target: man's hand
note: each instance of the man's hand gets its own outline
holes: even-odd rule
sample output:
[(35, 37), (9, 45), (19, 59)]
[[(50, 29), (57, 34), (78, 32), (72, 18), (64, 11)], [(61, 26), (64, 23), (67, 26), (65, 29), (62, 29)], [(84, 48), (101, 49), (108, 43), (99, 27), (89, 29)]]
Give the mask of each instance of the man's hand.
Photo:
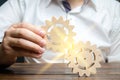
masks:
[[(3, 57), (6, 56), (6, 57), (5, 61), (3, 60), (5, 59), (1, 60), (6, 63), (7, 59), (11, 58), (15, 57), (14, 58), (18, 56), (23, 56), (36, 58), (40, 58), (42, 54), (45, 50), (44, 51), (44, 47), (46, 43), (46, 42), (44, 38), (45, 37), (45, 33), (44, 30), (36, 28), (37, 27), (30, 24), (24, 23), (19, 23), (21, 24), (16, 24), (11, 26), (8, 30), (6, 30), (1, 46), (1, 53), (0, 55), (3, 55)], [(9, 60), (7, 61), (9, 62)], [(7, 57), (8, 55), (8, 58)]]

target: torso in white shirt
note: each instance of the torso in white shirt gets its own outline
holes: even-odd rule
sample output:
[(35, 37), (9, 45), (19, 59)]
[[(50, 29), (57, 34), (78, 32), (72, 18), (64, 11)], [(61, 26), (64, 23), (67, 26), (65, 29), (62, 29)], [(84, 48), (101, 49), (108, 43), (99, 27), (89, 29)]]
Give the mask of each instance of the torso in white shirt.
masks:
[[(20, 4), (19, 8), (20, 8), (22, 13), (21, 14), (20, 16), (23, 17), (17, 22), (21, 21), (22, 22), (27, 22), (35, 25), (41, 27), (39, 26), (45, 25), (45, 21), (48, 20), (52, 21), (51, 20), (53, 16), (57, 18), (59, 18), (61, 15), (64, 19), (65, 20), (69, 20), (71, 25), (73, 25), (75, 26), (73, 30), (77, 34), (74, 38), (75, 41), (82, 41), (84, 42), (89, 41), (93, 44), (97, 45), (101, 50), (103, 55), (105, 58), (110, 57), (111, 61), (114, 61), (115, 59), (118, 61), (120, 61), (120, 59), (116, 59), (118, 56), (120, 57), (120, 52), (112, 53), (111, 52), (111, 51), (114, 52), (114, 50), (109, 50), (111, 49), (111, 45), (113, 45), (111, 41), (111, 31), (113, 28), (113, 18), (114, 16), (110, 13), (109, 12), (108, 5), (107, 5), (106, 6), (104, 0), (89, 0), (85, 0), (85, 3), (81, 6), (70, 11), (71, 12), (66, 13), (64, 8), (61, 2), (61, 0), (24, 0), (20, 2), (20, 0), (19, 0)], [(26, 58), (27, 61), (31, 60), (31, 61), (39, 63), (44, 62), (56, 63), (57, 62), (64, 62), (63, 56), (57, 59), (54, 59), (61, 53), (56, 53), (49, 50), (46, 50), (45, 52), (40, 59), (37, 60), (37, 59)], [(109, 2), (111, 5), (112, 1), (113, 0), (106, 0), (106, 3)], [(118, 20), (120, 20), (120, 16), (118, 14)], [(104, 6), (106, 8), (102, 8), (102, 4)], [(114, 4), (119, 4), (116, 2), (114, 2)], [(13, 0), (10, 2), (14, 2), (15, 1)], [(16, 0), (15, 2), (18, 3)], [(112, 48), (116, 48), (116, 45), (115, 47)], [(98, 2), (100, 1), (100, 4)], [(18, 13), (20, 12), (18, 11), (17, 11)], [(120, 42), (117, 43), (120, 44)], [(99, 5), (101, 4), (101, 6)], [(120, 26), (119, 24), (118, 26)], [(118, 47), (120, 47), (119, 45)], [(117, 57), (116, 56), (117, 54)]]

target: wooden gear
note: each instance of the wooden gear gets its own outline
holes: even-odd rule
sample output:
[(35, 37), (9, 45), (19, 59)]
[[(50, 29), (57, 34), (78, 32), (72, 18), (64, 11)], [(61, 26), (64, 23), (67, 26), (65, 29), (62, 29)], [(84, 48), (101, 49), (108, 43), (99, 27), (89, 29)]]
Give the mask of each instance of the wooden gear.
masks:
[(79, 73), (79, 76), (85, 76), (83, 75), (90, 76), (90, 74), (95, 74), (96, 72), (96, 68), (100, 68), (101, 67), (100, 62), (101, 60), (102, 62), (103, 57), (102, 59), (101, 51), (98, 49), (97, 49), (96, 45), (91, 45), (90, 42), (85, 43), (81, 42), (78, 43), (73, 45), (73, 47), (71, 48), (66, 56), (66, 59), (69, 61), (68, 66), (68, 67), (73, 68), (73, 73)]
[(67, 59), (69, 63), (68, 62), (68, 67), (72, 68), (73, 69), (73, 73), (79, 73), (79, 76), (84, 76), (82, 75), (90, 76), (90, 74), (95, 74), (96, 72), (96, 68), (97, 68), (101, 67), (100, 62), (101, 60), (102, 62), (102, 58), (101, 53), (99, 49), (97, 49), (96, 45), (91, 45), (90, 42), (85, 43), (81, 42), (75, 44), (73, 38), (76, 34), (73, 31), (74, 26), (70, 25), (69, 24), (69, 20), (63, 20), (63, 18), (61, 17), (57, 19), (54, 17), (52, 17), (52, 21), (48, 21), (47, 19), (46, 24), (46, 25), (41, 27), (46, 31), (47, 37), (46, 35), (47, 46), (46, 44), (46, 49), (51, 50), (55, 52), (60, 52), (64, 54), (64, 53), (66, 54), (65, 58)]
[(67, 47), (71, 41), (72, 43), (73, 41), (73, 36), (75, 36), (75, 33), (72, 31), (74, 27), (75, 26), (69, 25), (69, 20), (63, 20), (63, 18), (61, 17), (58, 19), (57, 19), (54, 17), (52, 17), (52, 21), (48, 21), (47, 19), (46, 24), (47, 25), (41, 27), (46, 31), (47, 37), (46, 35), (47, 46), (46, 44), (46, 49), (51, 50), (55, 52), (64, 52), (65, 49), (69, 47)]

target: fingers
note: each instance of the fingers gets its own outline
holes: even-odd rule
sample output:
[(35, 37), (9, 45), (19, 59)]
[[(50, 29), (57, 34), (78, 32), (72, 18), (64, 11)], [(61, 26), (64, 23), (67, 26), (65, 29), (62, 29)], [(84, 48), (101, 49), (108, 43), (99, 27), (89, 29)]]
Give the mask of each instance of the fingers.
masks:
[(17, 28), (13, 30), (10, 34), (10, 36), (17, 38), (22, 38), (28, 40), (37, 44), (41, 46), (42, 47), (44, 47), (46, 43), (46, 42), (42, 37), (37, 35), (31, 31), (24, 28)]
[[(18, 45), (16, 47), (15, 44), (14, 45), (11, 45), (12, 42), (11, 39), (7, 37), (7, 38), (4, 39), (4, 41), (2, 42), (2, 50), (3, 50), (4, 54), (8, 55), (8, 56), (26, 56), (26, 57), (40, 58), (42, 55), (44, 53), (41, 51), (39, 49), (37, 50), (37, 48), (35, 48), (34, 50), (32, 49), (31, 51), (30, 49), (27, 50), (26, 48), (24, 49), (24, 48), (20, 48), (20, 46), (18, 47)], [(33, 46), (33, 47), (35, 47)], [(9, 41), (8, 40), (9, 40)], [(15, 42), (14, 42), (15, 43)], [(34, 51), (35, 50), (35, 51)]]
[[(17, 47), (13, 47), (12, 52), (18, 56), (23, 56), (23, 55), (27, 57), (38, 58), (40, 58), (42, 55), (42, 53), (40, 54), (34, 52), (24, 49), (19, 48)], [(19, 53), (18, 54), (18, 52), (19, 52)]]
[(9, 38), (9, 45), (13, 47), (17, 47), (28, 50), (29, 51), (30, 51), (40, 54), (44, 52), (45, 50), (45, 49), (34, 43), (30, 41), (20, 38)]
[(27, 23), (21, 23), (12, 25), (13, 27), (14, 28), (24, 28), (29, 30), (41, 36), (42, 37), (46, 36), (45, 35), (45, 31), (44, 30), (39, 28), (39, 30), (37, 27)]
[(43, 52), (45, 51), (43, 47), (45, 46), (46, 42), (44, 38), (45, 37), (45, 33), (44, 30), (36, 28), (36, 27), (30, 24), (24, 23), (20, 23), (22, 24), (16, 24), (11, 26), (5, 33), (2, 43), (4, 48), (4, 52), (7, 53), (11, 54), (12, 55), (21, 56), (36, 57), (40, 57)]
[[(5, 52), (7, 55), (14, 56), (19, 56), (17, 57), (22, 56), (23, 56), (35, 58), (40, 58), (42, 55), (42, 53), (40, 54), (34, 52), (24, 49), (16, 47), (7, 47), (5, 48)], [(13, 53), (15, 54), (10, 54)]]

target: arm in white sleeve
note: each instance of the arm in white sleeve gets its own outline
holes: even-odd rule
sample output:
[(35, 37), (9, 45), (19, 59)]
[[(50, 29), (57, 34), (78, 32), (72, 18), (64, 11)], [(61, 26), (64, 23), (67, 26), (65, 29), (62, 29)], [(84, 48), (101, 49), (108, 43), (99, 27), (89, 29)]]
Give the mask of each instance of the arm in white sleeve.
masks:
[(24, 6), (23, 0), (8, 0), (5, 4), (0, 7), (0, 41), (1, 43), (4, 33), (4, 32), (10, 25), (20, 22), (22, 20), (23, 8), (24, 7), (23, 4)]
[(12, 58), (12, 56), (8, 56), (3, 54), (4, 52), (2, 50), (1, 43), (4, 35), (4, 31), (13, 24), (20, 22), (22, 19), (22, 14), (23, 10), (22, 12), (22, 6), (19, 5), (23, 5), (22, 2), (19, 2), (23, 0), (8, 0), (5, 4), (0, 7), (0, 69), (2, 69), (8, 67), (14, 63), (15, 63), (16, 59), (17, 58), (13, 56)]

